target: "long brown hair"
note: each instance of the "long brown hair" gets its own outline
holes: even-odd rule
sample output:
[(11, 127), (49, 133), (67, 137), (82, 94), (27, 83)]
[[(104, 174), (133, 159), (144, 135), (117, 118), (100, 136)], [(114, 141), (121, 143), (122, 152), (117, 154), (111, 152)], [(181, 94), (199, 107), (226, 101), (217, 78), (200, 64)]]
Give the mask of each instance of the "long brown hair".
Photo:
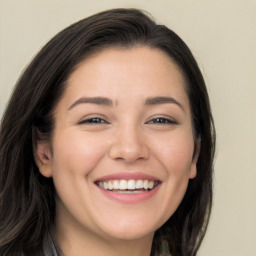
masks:
[(213, 160), (215, 148), (215, 133), (208, 96), (204, 80), (192, 53), (179, 36), (165, 26), (156, 24), (150, 16), (139, 10), (133, 9), (114, 9), (99, 13), (75, 23), (62, 31), (46, 44), (26, 69), (18, 81), (2, 119), (0, 134), (0, 255), (38, 255), (42, 248), (42, 240), (54, 222), (55, 214), (55, 192), (52, 179), (47, 179), (41, 176), (34, 160), (34, 152), (36, 140), (50, 140), (54, 127), (53, 111), (65, 89), (65, 83), (67, 79), (81, 61), (89, 55), (104, 48), (117, 47), (132, 47), (138, 45), (146, 46), (159, 49), (166, 53), (179, 67), (186, 82), (186, 89), (191, 107), (195, 139), (201, 137), (201, 148), (197, 166), (197, 177), (190, 181), (184, 198), (176, 211), (165, 224), (156, 231), (153, 242), (151, 256), (161, 252), (163, 243), (167, 245), (168, 251), (172, 256), (189, 255), (195, 255), (205, 234), (212, 206), (212, 182)]

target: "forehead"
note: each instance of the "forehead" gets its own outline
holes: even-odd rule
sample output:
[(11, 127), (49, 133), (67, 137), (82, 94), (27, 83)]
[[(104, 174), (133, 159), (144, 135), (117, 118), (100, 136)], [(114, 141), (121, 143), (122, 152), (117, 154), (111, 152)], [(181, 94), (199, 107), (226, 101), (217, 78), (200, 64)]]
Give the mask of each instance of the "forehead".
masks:
[(170, 73), (170, 70), (175, 70), (180, 79), (183, 83), (183, 75), (179, 67), (173, 59), (165, 52), (157, 48), (146, 46), (134, 46), (132, 47), (122, 48), (120, 47), (101, 49), (97, 52), (90, 54), (82, 61), (76, 66), (74, 70), (69, 77), (71, 78), (83, 68), (83, 69), (87, 66), (88, 68), (97, 66), (97, 68), (102, 68), (106, 69), (108, 67), (105, 65), (109, 65), (109, 68), (116, 63), (119, 69), (134, 66), (138, 71), (147, 70), (151, 69), (155, 72), (159, 71)]
[(187, 100), (185, 81), (181, 72), (175, 62), (165, 53), (158, 49), (142, 46), (138, 47), (126, 48), (113, 48), (105, 49), (88, 57), (78, 65), (67, 81), (67, 88), (63, 97), (75, 98), (79, 97), (79, 94), (88, 94), (88, 96), (102, 96), (96, 94), (103, 94), (112, 98), (119, 98), (123, 96), (127, 97), (131, 94), (141, 96), (164, 96), (168, 94)]

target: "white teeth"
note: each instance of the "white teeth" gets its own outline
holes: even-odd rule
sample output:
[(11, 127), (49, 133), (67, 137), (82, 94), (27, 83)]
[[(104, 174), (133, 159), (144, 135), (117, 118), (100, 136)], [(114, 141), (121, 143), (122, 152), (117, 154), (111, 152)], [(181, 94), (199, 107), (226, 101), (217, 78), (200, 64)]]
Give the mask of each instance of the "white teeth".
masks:
[(127, 181), (125, 180), (121, 180), (119, 185), (119, 189), (122, 190), (126, 190), (127, 188)]
[(113, 188), (115, 189), (119, 189), (119, 184), (118, 180), (114, 180), (113, 183)]
[(135, 188), (135, 180), (129, 180), (127, 184), (127, 189), (134, 190)]
[[(123, 190), (135, 190), (146, 189), (144, 190), (153, 189), (155, 184), (156, 186), (158, 182), (154, 182), (153, 180), (108, 180), (110, 181), (98, 182), (97, 181), (98, 186), (107, 190), (120, 190), (123, 192), (125, 191)], [(132, 191), (134, 192), (136, 191)]]
[(111, 190), (113, 189), (113, 186), (111, 181), (108, 181), (108, 189)]
[(144, 188), (144, 184), (142, 180), (138, 180), (136, 183), (136, 187), (135, 185), (136, 189), (143, 189)]
[(152, 180), (148, 182), (148, 188), (151, 189), (154, 187), (154, 180), (153, 182)]
[(148, 189), (148, 180), (144, 180), (144, 189)]
[(108, 185), (107, 182), (103, 182), (103, 187), (104, 189), (108, 189)]

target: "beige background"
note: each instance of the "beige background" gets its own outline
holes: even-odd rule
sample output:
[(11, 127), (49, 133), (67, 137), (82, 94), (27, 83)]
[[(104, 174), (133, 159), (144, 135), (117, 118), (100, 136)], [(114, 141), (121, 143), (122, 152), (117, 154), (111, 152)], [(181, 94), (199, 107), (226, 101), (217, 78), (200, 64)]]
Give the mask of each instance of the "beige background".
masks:
[(217, 131), (218, 140), (215, 173), (214, 205), (210, 224), (207, 235), (199, 252), (198, 256), (256, 256), (256, 158), (256, 29), (256, 0), (140, 0), (96, 0), (92, 1), (84, 0), (0, 0), (0, 116), (1, 116), (14, 84), (22, 70), (37, 51), (57, 32), (71, 23), (101, 10), (118, 7), (137, 7), (150, 11), (160, 23), (164, 23), (174, 30), (187, 42), (199, 63), (208, 85)]

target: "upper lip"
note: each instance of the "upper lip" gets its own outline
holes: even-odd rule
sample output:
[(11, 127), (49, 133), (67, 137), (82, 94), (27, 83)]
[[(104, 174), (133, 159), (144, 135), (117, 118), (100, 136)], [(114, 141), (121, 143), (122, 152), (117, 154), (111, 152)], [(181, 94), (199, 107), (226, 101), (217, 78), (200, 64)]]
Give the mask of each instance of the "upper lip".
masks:
[(117, 172), (119, 173), (115, 173), (107, 175), (101, 177), (94, 181), (97, 182), (101, 181), (116, 180), (151, 180), (160, 182), (162, 181), (158, 178), (154, 176), (143, 173), (137, 172)]

